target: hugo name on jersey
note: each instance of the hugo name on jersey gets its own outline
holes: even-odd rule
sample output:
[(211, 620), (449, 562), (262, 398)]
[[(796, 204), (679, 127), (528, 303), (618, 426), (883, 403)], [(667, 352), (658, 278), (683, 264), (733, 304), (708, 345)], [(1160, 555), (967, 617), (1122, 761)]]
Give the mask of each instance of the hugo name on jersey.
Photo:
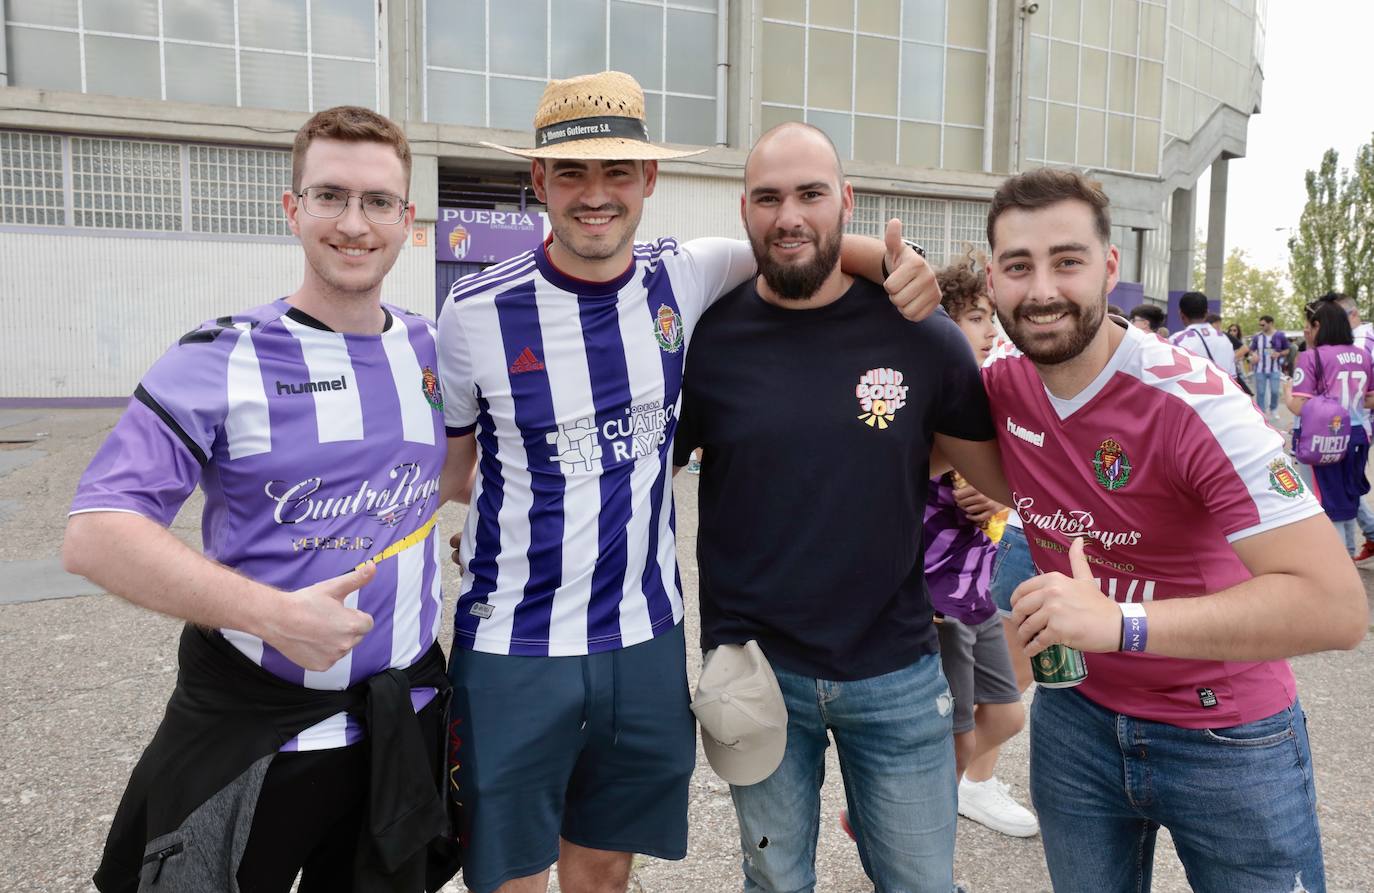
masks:
[[(439, 502), (438, 479), (445, 452), (433, 324), (402, 309), (389, 307), (382, 335), (339, 334), (280, 300), (232, 317), (223, 317), (187, 334), (148, 370), (127, 410), (80, 480), (71, 512), (131, 512), (168, 526), (198, 483), (206, 495), (201, 527), (205, 554), (251, 578), (290, 592), (347, 572), (362, 561), (381, 558), (374, 579), (344, 602), (373, 616), (374, 627), (352, 651), (325, 671), (306, 671), (257, 636), (230, 628), (221, 632), (242, 653), (277, 677), (309, 688), (341, 690), (393, 667), (404, 668), (417, 661), (436, 640), (442, 605), (438, 539), (431, 524)], [(341, 713), (301, 733), (284, 750), (338, 747), (362, 738), (360, 723)], [(432, 688), (412, 693), (417, 706), (433, 698)]]
[[(1267, 426), (1247, 396), (1210, 362), (1128, 326), (1124, 338), (1103, 372), (1081, 393), (1067, 402), (1049, 395), (1032, 363), (1013, 348), (1001, 348), (983, 368), (1007, 478), (1039, 572), (1071, 573), (1066, 551), (1073, 538), (1083, 536), (1098, 588), (1117, 602), (1139, 602), (1216, 593), (1251, 577), (1230, 543), (1322, 513), (1283, 449), (1282, 436)], [(1121, 713), (1190, 728), (1225, 727), (1269, 716), (1292, 703), (1296, 691), (1291, 671), (1285, 661), (1233, 662), (1176, 659), (1147, 654), (1087, 654), (1088, 676), (1078, 690), (1098, 704)]]
[(450, 437), (476, 432), (478, 471), (460, 550), (464, 571), (455, 618), (455, 645), (497, 654), (569, 655), (611, 650), (645, 641), (677, 625), (683, 612), (676, 562), (672, 489), (668, 465), (679, 409), (684, 354), (697, 320), (711, 302), (752, 275), (756, 266), (747, 242), (707, 238), (682, 245), (668, 239), (636, 244), (630, 268), (611, 282), (595, 283), (568, 276), (552, 265), (543, 246), (454, 284), (439, 322), (439, 359), (446, 400), (445, 420)]

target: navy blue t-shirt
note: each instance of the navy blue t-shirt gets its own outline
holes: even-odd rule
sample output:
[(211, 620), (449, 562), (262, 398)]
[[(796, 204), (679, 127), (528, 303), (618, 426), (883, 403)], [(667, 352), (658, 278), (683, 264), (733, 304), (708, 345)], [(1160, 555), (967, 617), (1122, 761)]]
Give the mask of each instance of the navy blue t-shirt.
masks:
[(786, 309), (764, 302), (752, 281), (729, 293), (701, 318), (691, 343), (683, 385), (683, 410), (675, 441), (675, 464), (684, 465), (692, 449), (702, 446), (698, 546), (703, 649), (756, 639), (771, 662), (792, 672), (832, 680), (864, 679), (899, 669), (938, 649), (923, 572), (922, 522), (928, 483), (929, 452), (935, 432), (967, 440), (990, 440), (995, 436), (974, 356), (964, 335), (942, 310), (918, 324), (903, 319), (880, 287), (859, 279), (838, 301), (816, 309)]

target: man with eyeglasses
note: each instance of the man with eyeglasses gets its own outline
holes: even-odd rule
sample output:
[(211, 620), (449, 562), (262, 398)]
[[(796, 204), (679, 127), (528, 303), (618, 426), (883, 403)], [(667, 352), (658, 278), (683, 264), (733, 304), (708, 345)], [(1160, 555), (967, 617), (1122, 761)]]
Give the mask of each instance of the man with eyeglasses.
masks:
[[(432, 323), (381, 301), (381, 285), (408, 236), (415, 212), (408, 200), (411, 156), (405, 136), (393, 122), (364, 108), (339, 107), (314, 115), (297, 134), (284, 211), (306, 255), (303, 283), (283, 299), (203, 324), (183, 337), (146, 373), (125, 413), (80, 480), (62, 550), (66, 567), (136, 605), (184, 619), (178, 679), (161, 726), (135, 769), (113, 823), (95, 882), (101, 891), (230, 889), (286, 892), (300, 874), (300, 890), (424, 890), (427, 847), (447, 829), (441, 789), (444, 717), (449, 689), (436, 637), (442, 604), (434, 513), (442, 501), (439, 478), (446, 452)], [(166, 529), (198, 483), (204, 491), (203, 554), (186, 546)]]

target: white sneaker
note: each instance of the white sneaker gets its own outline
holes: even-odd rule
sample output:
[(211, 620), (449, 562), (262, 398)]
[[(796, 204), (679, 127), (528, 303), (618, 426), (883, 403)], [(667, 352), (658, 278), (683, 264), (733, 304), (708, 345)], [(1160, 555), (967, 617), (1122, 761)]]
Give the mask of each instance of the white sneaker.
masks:
[(1016, 837), (1028, 837), (1037, 834), (1039, 829), (1037, 818), (1009, 795), (1009, 786), (994, 777), (982, 782), (972, 782), (965, 778), (960, 780), (958, 792), (958, 813), (991, 829), (1006, 835)]

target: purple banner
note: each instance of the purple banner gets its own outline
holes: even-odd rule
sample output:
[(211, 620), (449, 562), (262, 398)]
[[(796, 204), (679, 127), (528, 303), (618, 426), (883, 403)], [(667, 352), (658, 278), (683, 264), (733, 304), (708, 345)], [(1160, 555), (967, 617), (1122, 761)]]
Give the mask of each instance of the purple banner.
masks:
[(1116, 286), (1108, 295), (1108, 302), (1121, 308), (1123, 315), (1128, 316), (1131, 310), (1144, 302), (1144, 295), (1143, 284), (1120, 280)]
[(546, 214), (535, 211), (504, 211), (481, 209), (441, 207), (435, 226), (435, 257), (438, 262), (491, 263), (502, 261), (538, 246), (545, 237), (547, 229)]

